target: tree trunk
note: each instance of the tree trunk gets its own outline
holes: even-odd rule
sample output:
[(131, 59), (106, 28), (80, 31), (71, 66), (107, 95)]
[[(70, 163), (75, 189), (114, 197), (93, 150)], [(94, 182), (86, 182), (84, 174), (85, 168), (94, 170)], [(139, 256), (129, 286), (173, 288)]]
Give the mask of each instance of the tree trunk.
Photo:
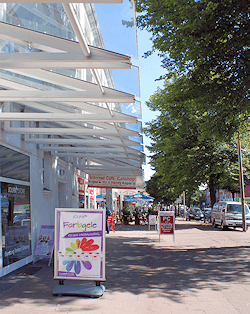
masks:
[(214, 181), (214, 177), (212, 174), (210, 177), (209, 183), (210, 199), (211, 207), (213, 207), (213, 206), (216, 201), (216, 191)]

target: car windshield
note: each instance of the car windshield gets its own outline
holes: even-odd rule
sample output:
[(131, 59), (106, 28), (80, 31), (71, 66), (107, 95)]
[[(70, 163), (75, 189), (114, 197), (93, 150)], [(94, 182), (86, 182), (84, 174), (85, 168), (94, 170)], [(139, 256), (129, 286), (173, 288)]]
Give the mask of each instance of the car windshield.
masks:
[[(242, 211), (241, 204), (228, 204), (227, 207), (227, 212), (230, 213), (241, 213)], [(249, 209), (247, 205), (245, 205), (245, 213), (247, 214), (249, 213)]]
[(195, 212), (200, 212), (200, 209), (198, 208), (193, 208), (192, 210)]

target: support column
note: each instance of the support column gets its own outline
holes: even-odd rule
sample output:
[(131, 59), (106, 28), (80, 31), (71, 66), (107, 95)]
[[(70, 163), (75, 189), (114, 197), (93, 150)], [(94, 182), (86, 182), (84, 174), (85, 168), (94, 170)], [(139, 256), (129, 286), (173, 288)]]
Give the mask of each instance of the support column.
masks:
[(107, 208), (113, 211), (112, 200), (112, 188), (106, 188), (106, 202)]

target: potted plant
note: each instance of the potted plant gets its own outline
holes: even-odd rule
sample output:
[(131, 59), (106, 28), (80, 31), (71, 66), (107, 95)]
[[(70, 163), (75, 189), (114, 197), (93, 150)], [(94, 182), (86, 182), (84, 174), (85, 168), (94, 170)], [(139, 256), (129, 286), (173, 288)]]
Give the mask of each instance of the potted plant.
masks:
[(136, 206), (135, 209), (134, 213), (135, 221), (135, 225), (139, 225), (140, 224), (139, 220), (140, 222), (140, 213), (138, 208)]
[(127, 225), (129, 222), (130, 217), (130, 213), (128, 209), (126, 207), (123, 211), (122, 218), (124, 225)]

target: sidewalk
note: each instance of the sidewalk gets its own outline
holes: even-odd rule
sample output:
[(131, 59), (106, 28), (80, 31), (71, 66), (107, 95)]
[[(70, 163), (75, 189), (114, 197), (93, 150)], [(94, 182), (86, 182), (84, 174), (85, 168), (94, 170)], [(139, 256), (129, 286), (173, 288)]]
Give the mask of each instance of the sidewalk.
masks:
[(161, 313), (229, 314), (250, 313), (250, 232), (243, 233), (239, 230), (222, 231), (203, 224), (199, 222), (187, 222), (182, 219), (178, 218), (176, 224), (176, 240), (174, 244), (171, 236), (162, 236), (160, 244), (158, 235), (155, 230), (148, 231), (148, 226), (116, 225), (116, 232), (110, 232), (106, 238), (106, 276), (107, 280), (104, 284), (106, 289), (102, 297), (95, 299), (73, 296), (53, 296), (52, 291), (59, 281), (53, 280), (53, 268), (47, 266), (47, 262), (41, 261), (8, 275), (0, 280), (0, 314), (65, 313), (78, 313), (87, 312), (93, 314), (120, 314), (136, 313), (140, 314)]

